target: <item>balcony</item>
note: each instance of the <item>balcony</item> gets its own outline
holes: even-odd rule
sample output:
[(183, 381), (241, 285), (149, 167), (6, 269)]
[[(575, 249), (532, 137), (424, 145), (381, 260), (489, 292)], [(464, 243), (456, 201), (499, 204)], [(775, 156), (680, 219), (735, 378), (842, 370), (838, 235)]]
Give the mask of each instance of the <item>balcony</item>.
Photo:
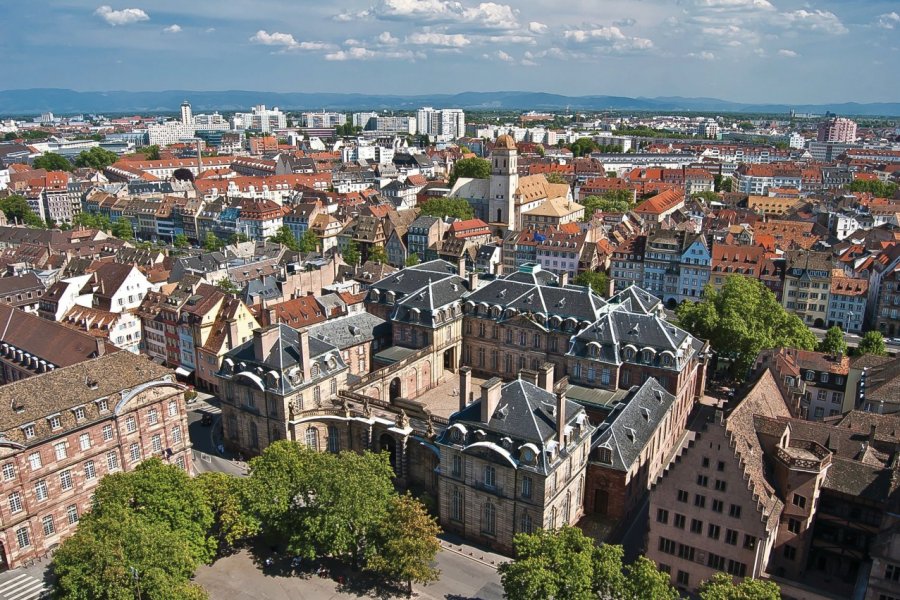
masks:
[(482, 481), (475, 481), (474, 486), (476, 490), (484, 492), (500, 497), (504, 497), (504, 491), (502, 487), (494, 486), (490, 486), (486, 484)]
[(831, 462), (831, 453), (825, 448), (816, 442), (805, 440), (791, 439), (787, 448), (778, 447), (776, 454), (779, 460), (791, 469), (819, 471), (828, 466)]

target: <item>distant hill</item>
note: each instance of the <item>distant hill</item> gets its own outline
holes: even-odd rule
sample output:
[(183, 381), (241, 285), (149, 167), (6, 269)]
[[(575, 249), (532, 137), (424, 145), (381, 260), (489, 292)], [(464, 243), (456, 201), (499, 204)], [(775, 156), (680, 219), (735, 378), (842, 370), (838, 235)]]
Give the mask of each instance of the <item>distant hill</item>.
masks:
[(195, 112), (245, 110), (258, 103), (292, 110), (303, 109), (330, 109), (341, 110), (386, 109), (413, 110), (422, 106), (461, 108), (472, 110), (564, 110), (605, 110), (729, 112), (788, 113), (792, 108), (798, 112), (822, 114), (828, 111), (843, 115), (876, 116), (900, 116), (900, 103), (849, 103), (806, 105), (740, 103), (710, 98), (659, 97), (655, 98), (608, 96), (567, 96), (549, 93), (512, 91), (504, 92), (478, 92), (409, 96), (368, 94), (255, 92), (242, 90), (208, 91), (171, 90), (154, 92), (109, 91), (105, 92), (80, 92), (66, 89), (37, 88), (0, 91), (0, 115), (27, 115), (50, 111), (61, 115), (86, 112), (101, 113), (146, 113), (177, 112), (182, 101), (189, 100)]

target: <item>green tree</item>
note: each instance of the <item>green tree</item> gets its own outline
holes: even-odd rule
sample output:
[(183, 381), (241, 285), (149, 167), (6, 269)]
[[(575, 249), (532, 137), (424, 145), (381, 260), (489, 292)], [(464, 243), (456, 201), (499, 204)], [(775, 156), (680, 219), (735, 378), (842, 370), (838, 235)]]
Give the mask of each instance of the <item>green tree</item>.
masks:
[(144, 155), (147, 160), (160, 160), (160, 147), (155, 144), (146, 147), (141, 151)]
[(405, 262), (405, 266), (413, 266), (417, 265), (421, 262), (417, 253), (411, 253), (407, 258)]
[(173, 245), (177, 248), (187, 248), (190, 246), (190, 242), (188, 238), (185, 234), (178, 234), (174, 236)]
[(107, 514), (117, 515), (124, 510), (134, 511), (155, 525), (167, 528), (182, 537), (189, 546), (197, 564), (211, 561), (215, 544), (207, 536), (213, 525), (213, 514), (206, 504), (202, 492), (194, 485), (186, 472), (174, 465), (166, 465), (156, 457), (143, 462), (132, 471), (110, 474), (102, 479), (95, 492), (92, 514), (101, 517)]
[(247, 480), (235, 477), (219, 472), (200, 473), (193, 481), (203, 495), (205, 501), (213, 516), (213, 525), (211, 529), (211, 536), (216, 542), (218, 555), (224, 554), (257, 534), (259, 530), (259, 523), (248, 509), (246, 496)]
[(87, 167), (92, 168), (97, 170), (101, 170), (110, 165), (114, 164), (119, 159), (117, 154), (99, 147), (95, 147), (88, 150), (81, 152), (76, 158), (74, 162), (75, 166), (80, 168)]
[(113, 228), (108, 216), (83, 212), (76, 215), (73, 219), (73, 225), (93, 229), (98, 229), (104, 231), (109, 231)]
[(876, 330), (872, 330), (865, 333), (859, 343), (857, 349), (859, 355), (868, 354), (878, 356), (886, 356), (886, 347), (884, 339), (881, 333)]
[(719, 174), (713, 175), (714, 185), (714, 192), (718, 192), (722, 191), (723, 176)]
[(643, 556), (639, 556), (636, 561), (625, 567), (625, 592), (621, 600), (643, 600), (652, 598), (654, 600), (679, 600), (680, 596), (676, 589), (671, 585), (669, 575), (659, 570), (654, 562)]
[(733, 178), (728, 178), (721, 182), (720, 191), (728, 193), (732, 192), (733, 186)]
[(633, 194), (632, 190), (612, 190), (605, 193), (601, 196), (592, 195), (587, 197), (581, 202), (585, 207), (585, 212), (583, 220), (590, 221), (593, 217), (596, 211), (609, 212), (626, 212), (630, 210), (634, 207)]
[(819, 351), (826, 353), (832, 356), (842, 355), (846, 354), (847, 346), (842, 330), (837, 326), (833, 326), (827, 330), (823, 340), (819, 345)]
[(384, 247), (380, 245), (373, 245), (370, 249), (368, 255), (368, 260), (379, 264), (383, 264), (387, 263), (388, 258), (385, 251)]
[(223, 243), (221, 239), (216, 236), (212, 231), (208, 231), (205, 236), (203, 242), (203, 246), (204, 250), (211, 252), (219, 250), (223, 247)]
[(56, 576), (56, 598), (63, 600), (130, 600), (138, 596), (145, 600), (168, 600), (174, 598), (189, 600), (202, 600), (208, 597), (201, 587), (191, 584), (190, 579), (198, 564), (191, 545), (184, 537), (166, 527), (153, 522), (151, 518), (136, 511), (118, 506), (100, 513), (92, 512), (83, 516), (74, 535), (65, 540), (53, 557), (53, 569)]
[(236, 232), (230, 236), (229, 241), (231, 245), (244, 242), (249, 241), (249, 236), (242, 232)]
[(599, 149), (598, 144), (592, 139), (587, 137), (583, 137), (577, 139), (577, 140), (567, 147), (573, 152), (574, 157), (579, 157), (587, 155)]
[(710, 202), (715, 202), (720, 200), (720, 199), (717, 193), (713, 191), (702, 191), (702, 192), (693, 193), (692, 197)]
[(720, 292), (708, 285), (700, 302), (684, 302), (677, 308), (677, 315), (680, 326), (699, 338), (709, 340), (713, 348), (721, 355), (732, 360), (732, 374), (738, 377), (744, 376), (761, 350), (769, 348), (790, 347), (812, 350), (816, 347), (816, 338), (796, 315), (785, 311), (772, 292), (757, 280), (737, 275), (728, 276)]
[(388, 516), (378, 529), (375, 543), (378, 553), (370, 559), (369, 568), (389, 580), (399, 583), (406, 583), (410, 593), (413, 583), (427, 584), (438, 579), (439, 571), (431, 565), (440, 549), (440, 543), (436, 536), (442, 532), (434, 517), (429, 515), (422, 503), (408, 494), (391, 498), (387, 512)]
[(449, 182), (451, 188), (459, 178), (466, 178), (485, 179), (489, 177), (491, 172), (491, 165), (488, 160), (475, 157), (462, 159), (455, 162), (450, 175)]
[(432, 198), (419, 205), (421, 210), (420, 216), (432, 216), (440, 218), (450, 217), (465, 220), (470, 219), (474, 217), (474, 212), (470, 203), (464, 199), (460, 198)]
[(13, 222), (22, 223), (29, 226), (43, 228), (46, 226), (38, 215), (33, 212), (25, 198), (20, 195), (14, 194), (0, 200), (0, 208), (4, 213), (8, 222), (13, 223)]
[(883, 182), (879, 180), (857, 180), (851, 182), (849, 186), (850, 191), (857, 192), (866, 192), (882, 198), (892, 198), (896, 193), (898, 188), (896, 184), (891, 182)]
[(588, 538), (577, 528), (566, 526), (558, 530), (539, 530), (532, 534), (520, 533), (513, 538), (515, 559), (500, 566), (498, 570), (500, 574), (505, 596), (508, 600), (542, 600), (546, 599), (587, 600), (594, 597), (592, 591), (593, 567), (592, 563), (594, 547), (592, 539)]
[(548, 183), (557, 184), (568, 184), (565, 178), (559, 173), (555, 172), (551, 172), (545, 176)]
[(299, 241), (298, 250), (305, 253), (318, 251), (319, 243), (319, 239), (313, 230), (308, 227), (304, 232)]
[(590, 287), (594, 292), (602, 297), (607, 297), (609, 292), (609, 278), (606, 273), (591, 271), (583, 271), (573, 279), (573, 283), (581, 286)]
[(292, 251), (299, 251), (299, 243), (288, 225), (282, 225), (277, 231), (275, 235), (270, 237), (268, 241), (281, 244), (285, 246)]
[(781, 592), (779, 586), (774, 582), (751, 578), (746, 578), (736, 585), (731, 575), (723, 573), (716, 573), (713, 577), (700, 585), (699, 594), (701, 600), (781, 600)]
[(236, 295), (240, 293), (241, 289), (237, 286), (227, 277), (224, 277), (216, 282), (216, 287), (221, 291), (228, 294)]
[(360, 254), (358, 246), (355, 241), (351, 239), (346, 245), (342, 253), (342, 256), (345, 263), (350, 266), (355, 267), (359, 265), (360, 258)]
[(56, 153), (48, 152), (34, 159), (32, 165), (34, 169), (45, 169), (48, 171), (71, 171), (73, 168), (73, 164), (64, 157)]
[(747, 121), (743, 121), (738, 124), (738, 128), (739, 128), (744, 131), (747, 131), (755, 129), (755, 127), (752, 122)]
[(594, 548), (593, 559), (593, 565), (592, 588), (597, 597), (604, 599), (620, 598), (625, 595), (626, 583), (623, 563), (624, 551), (621, 545), (603, 544)]
[(130, 222), (126, 217), (122, 217), (111, 225), (111, 234), (115, 237), (124, 240), (130, 240), (134, 239), (134, 233)]

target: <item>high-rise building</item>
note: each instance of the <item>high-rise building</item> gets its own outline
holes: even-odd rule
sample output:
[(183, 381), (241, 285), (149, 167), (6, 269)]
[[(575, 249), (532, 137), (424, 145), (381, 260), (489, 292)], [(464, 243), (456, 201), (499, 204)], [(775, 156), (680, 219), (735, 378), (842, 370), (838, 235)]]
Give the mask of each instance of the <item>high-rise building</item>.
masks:
[(234, 116), (234, 129), (247, 129), (256, 130), (266, 133), (270, 132), (275, 129), (283, 129), (287, 127), (287, 119), (285, 114), (276, 107), (272, 109), (267, 109), (265, 105), (258, 105), (253, 107), (252, 111), (248, 113), (236, 113)]
[(836, 117), (818, 124), (817, 141), (824, 142), (853, 143), (856, 139), (857, 124), (853, 121), (849, 119), (840, 117)]
[(181, 122), (184, 126), (188, 127), (193, 125), (193, 120), (192, 109), (190, 104), (186, 99), (181, 106)]
[(302, 122), (304, 127), (311, 128), (330, 128), (346, 124), (347, 120), (346, 114), (334, 112), (326, 112), (308, 112), (302, 114)]
[(460, 109), (435, 109), (431, 107), (423, 107), (417, 111), (416, 120), (418, 133), (445, 140), (456, 139), (465, 135), (465, 112)]
[(366, 128), (370, 120), (378, 117), (378, 113), (374, 112), (360, 112), (356, 113), (352, 113), (351, 122), (354, 127)]

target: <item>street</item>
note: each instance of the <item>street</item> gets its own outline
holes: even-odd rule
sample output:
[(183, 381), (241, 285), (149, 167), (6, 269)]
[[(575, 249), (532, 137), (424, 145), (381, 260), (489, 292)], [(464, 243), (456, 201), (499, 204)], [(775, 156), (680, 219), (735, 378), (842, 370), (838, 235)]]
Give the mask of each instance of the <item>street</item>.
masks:
[[(238, 461), (226, 451), (220, 453), (218, 448), (220, 441), (222, 428), (221, 421), (221, 410), (218, 406), (219, 402), (216, 397), (203, 393), (199, 393), (195, 401), (187, 405), (189, 428), (189, 433), (193, 448), (194, 468), (197, 473), (218, 471), (237, 476), (244, 476), (246, 472), (246, 465)], [(211, 415), (212, 421), (211, 425), (203, 425), (201, 421), (204, 414)]]

